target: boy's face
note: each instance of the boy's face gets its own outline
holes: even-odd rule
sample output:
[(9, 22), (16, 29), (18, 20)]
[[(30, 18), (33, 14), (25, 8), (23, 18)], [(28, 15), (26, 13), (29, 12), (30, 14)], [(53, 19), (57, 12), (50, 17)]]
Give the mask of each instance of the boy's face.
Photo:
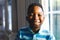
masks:
[(34, 6), (33, 11), (29, 14), (28, 18), (29, 20), (28, 19), (29, 24), (33, 27), (37, 27), (36, 28), (38, 27), (38, 29), (41, 25), (44, 19), (44, 14), (41, 8), (42, 7), (36, 6)]

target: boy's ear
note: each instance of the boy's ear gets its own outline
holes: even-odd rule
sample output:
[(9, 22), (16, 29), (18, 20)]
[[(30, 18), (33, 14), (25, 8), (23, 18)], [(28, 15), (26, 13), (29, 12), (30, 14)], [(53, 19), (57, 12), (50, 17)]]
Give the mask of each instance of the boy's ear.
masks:
[(45, 19), (45, 17), (43, 17), (43, 22)]
[(45, 20), (45, 17), (44, 18)]

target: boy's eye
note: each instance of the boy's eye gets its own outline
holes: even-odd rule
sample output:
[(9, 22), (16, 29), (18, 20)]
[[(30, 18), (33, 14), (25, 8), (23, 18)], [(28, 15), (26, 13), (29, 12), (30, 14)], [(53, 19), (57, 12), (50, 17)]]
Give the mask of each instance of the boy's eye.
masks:
[(38, 16), (41, 16), (39, 13)]

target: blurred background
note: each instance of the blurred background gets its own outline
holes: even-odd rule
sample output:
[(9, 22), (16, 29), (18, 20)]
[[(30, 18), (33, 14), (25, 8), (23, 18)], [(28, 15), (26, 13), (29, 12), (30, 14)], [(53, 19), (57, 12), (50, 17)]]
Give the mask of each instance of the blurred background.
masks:
[(60, 30), (59, 32), (60, 28), (60, 0), (0, 0), (0, 40), (15, 40), (16, 34), (19, 29), (24, 26), (28, 25), (28, 24), (25, 18), (26, 17), (28, 5), (32, 3), (38, 3), (42, 4), (44, 10), (45, 16), (45, 18), (46, 16), (45, 21), (43, 26), (46, 26), (42, 28), (49, 30), (52, 34), (53, 33), (56, 39), (56, 40), (60, 40)]

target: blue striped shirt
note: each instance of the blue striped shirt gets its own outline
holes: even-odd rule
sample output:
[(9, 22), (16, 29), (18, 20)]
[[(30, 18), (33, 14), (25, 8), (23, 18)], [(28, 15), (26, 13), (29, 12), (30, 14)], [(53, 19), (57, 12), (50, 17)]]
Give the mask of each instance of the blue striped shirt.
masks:
[(39, 32), (38, 33), (34, 33), (29, 27), (25, 28), (19, 30), (17, 35), (16, 40), (55, 40), (55, 39), (54, 35), (46, 30), (39, 30)]

